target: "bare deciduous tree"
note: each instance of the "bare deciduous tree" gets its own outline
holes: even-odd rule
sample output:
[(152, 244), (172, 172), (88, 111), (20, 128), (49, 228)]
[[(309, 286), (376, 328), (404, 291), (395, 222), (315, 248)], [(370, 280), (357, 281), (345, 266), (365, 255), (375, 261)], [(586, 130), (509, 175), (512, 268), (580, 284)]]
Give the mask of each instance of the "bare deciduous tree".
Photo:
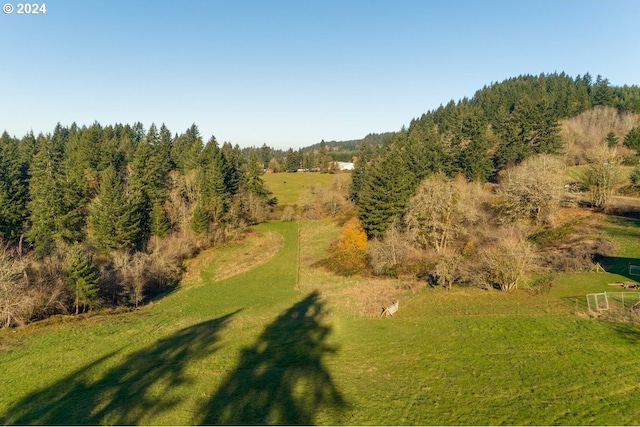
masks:
[(405, 234), (403, 234), (395, 222), (387, 231), (383, 239), (374, 239), (369, 242), (367, 249), (368, 260), (374, 274), (378, 275), (396, 266), (404, 263), (412, 257), (415, 250), (411, 246), (409, 240)]
[(454, 180), (448, 179), (442, 172), (425, 178), (418, 187), (414, 196), (410, 201), (404, 219), (410, 236), (417, 245), (423, 248), (432, 247), (439, 253), (445, 251), (450, 241), (465, 231), (466, 226), (474, 222), (478, 219), (477, 203), (465, 180), (461, 177)]
[(587, 154), (590, 163), (588, 167), (584, 172), (581, 178), (583, 185), (589, 189), (591, 201), (594, 207), (598, 209), (603, 209), (610, 199), (616, 187), (622, 183), (624, 178), (620, 168), (617, 165), (618, 159), (618, 151), (617, 147), (610, 147), (605, 143), (601, 143), (600, 145), (593, 148)]
[(558, 210), (563, 192), (563, 180), (564, 164), (560, 159), (549, 155), (539, 155), (525, 160), (519, 165), (506, 170), (500, 180), (500, 186), (495, 204), (503, 220), (507, 222), (515, 222), (521, 220), (530, 221), (537, 225), (552, 223), (554, 217)]
[(444, 287), (450, 289), (455, 281), (460, 277), (459, 268), (463, 260), (462, 256), (455, 254), (445, 256), (439, 259), (436, 265), (435, 271), (439, 285)]
[(17, 323), (21, 323), (30, 303), (30, 298), (27, 294), (27, 287), (23, 275), (23, 266), (12, 260), (5, 249), (0, 249), (0, 327), (8, 327)]
[(488, 246), (480, 252), (480, 257), (484, 266), (484, 279), (489, 286), (496, 286), (503, 291), (508, 291), (517, 288), (524, 280), (533, 264), (533, 254), (531, 246), (522, 233), (515, 229), (504, 230), (497, 238), (495, 244)]
[[(637, 116), (629, 112), (622, 112), (612, 107), (597, 106), (578, 115), (568, 119), (561, 120), (562, 126), (562, 138), (566, 143), (566, 152), (565, 157), (570, 163), (576, 165), (589, 163), (588, 152), (599, 145), (606, 136), (608, 132), (613, 131), (616, 135), (621, 136), (626, 135), (633, 127), (638, 125), (638, 120)], [(620, 153), (624, 155), (624, 153), (631, 154), (631, 150), (621, 146)]]
[(38, 271), (27, 272), (27, 259), (13, 258), (8, 248), (0, 248), (0, 328), (24, 324), (35, 318), (40, 318), (48, 314), (66, 311), (64, 303), (66, 296), (65, 291), (64, 280), (62, 280), (61, 263), (53, 257), (49, 257), (40, 263)]
[(334, 178), (329, 189), (326, 189), (319, 184), (315, 184), (301, 194), (298, 203), (301, 216), (307, 219), (315, 219), (325, 217), (335, 217), (349, 212), (353, 207), (349, 201), (348, 186), (350, 178), (347, 174), (337, 174)]

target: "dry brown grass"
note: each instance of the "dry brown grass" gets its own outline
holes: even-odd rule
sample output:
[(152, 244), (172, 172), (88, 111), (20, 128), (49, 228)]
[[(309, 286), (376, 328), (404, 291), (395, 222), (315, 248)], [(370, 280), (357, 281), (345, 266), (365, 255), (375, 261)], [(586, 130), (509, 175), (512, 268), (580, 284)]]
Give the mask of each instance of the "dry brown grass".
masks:
[(389, 279), (371, 278), (366, 280), (362, 280), (350, 287), (342, 289), (335, 289), (332, 291), (323, 293), (333, 300), (335, 307), (359, 317), (375, 317), (380, 316), (383, 308), (388, 306), (395, 301), (399, 301), (400, 309), (402, 309), (403, 302), (416, 295), (417, 292), (425, 287), (425, 283), (421, 281), (409, 279)]
[(269, 232), (265, 234), (259, 234), (254, 232), (248, 234), (239, 242), (211, 248), (202, 252), (197, 256), (185, 262), (186, 270), (182, 280), (182, 287), (200, 286), (204, 283), (202, 274), (211, 275), (211, 281), (219, 281), (247, 271), (270, 260), (284, 246), (284, 237), (276, 232)]
[(327, 256), (327, 250), (332, 241), (338, 238), (340, 231), (340, 224), (334, 221), (321, 220), (302, 222), (300, 237), (301, 265), (299, 289), (303, 294), (315, 290), (319, 290), (333, 312), (339, 312), (341, 316), (368, 317), (375, 317), (380, 315), (383, 308), (398, 300), (402, 309), (403, 302), (425, 287), (425, 282), (410, 277), (406, 277), (401, 279), (358, 276), (342, 277), (335, 274), (318, 264), (318, 260)]

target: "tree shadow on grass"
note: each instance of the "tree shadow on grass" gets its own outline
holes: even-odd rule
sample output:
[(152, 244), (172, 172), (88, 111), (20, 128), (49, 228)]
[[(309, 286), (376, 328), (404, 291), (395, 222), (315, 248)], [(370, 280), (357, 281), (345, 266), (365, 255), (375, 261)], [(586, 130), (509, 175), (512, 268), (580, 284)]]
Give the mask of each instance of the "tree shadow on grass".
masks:
[[(614, 331), (623, 339), (630, 344), (635, 345), (640, 344), (640, 325), (632, 323), (620, 322), (621, 321), (615, 322), (607, 322), (608, 327), (610, 327)], [(634, 317), (637, 322), (639, 320), (637, 316)]]
[(238, 365), (208, 402), (202, 408), (204, 415), (203, 424), (277, 424), (285, 425), (298, 424), (308, 425), (313, 424), (317, 410), (324, 409), (339, 411), (345, 407), (345, 401), (333, 382), (329, 371), (323, 363), (323, 357), (337, 350), (325, 342), (332, 329), (322, 322), (326, 313), (318, 293), (314, 292), (287, 310), (265, 329), (254, 345), (242, 351)]
[(182, 400), (170, 391), (175, 387), (188, 385), (191, 380), (184, 371), (188, 364), (211, 355), (217, 350), (218, 334), (238, 311), (219, 318), (210, 320), (181, 330), (176, 333), (130, 355), (122, 362), (111, 368), (104, 368), (116, 353), (112, 353), (97, 360), (46, 388), (31, 394), (11, 407), (5, 416), (0, 415), (0, 424), (94, 424), (110, 424), (127, 425), (138, 424), (149, 417), (171, 410)]
[(606, 272), (620, 275), (632, 281), (640, 282), (640, 271), (637, 271), (636, 274), (630, 274), (629, 265), (640, 266), (640, 258), (611, 257), (607, 256), (596, 257), (595, 261), (599, 262), (600, 264)]

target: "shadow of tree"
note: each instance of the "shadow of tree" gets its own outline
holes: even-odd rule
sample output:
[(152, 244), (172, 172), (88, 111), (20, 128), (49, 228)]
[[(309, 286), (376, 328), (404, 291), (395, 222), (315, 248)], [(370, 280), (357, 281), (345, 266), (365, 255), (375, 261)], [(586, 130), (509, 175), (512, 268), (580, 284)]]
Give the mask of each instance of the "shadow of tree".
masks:
[(202, 424), (313, 424), (316, 412), (323, 407), (338, 411), (345, 406), (345, 401), (333, 382), (330, 373), (323, 363), (324, 355), (337, 351), (325, 343), (332, 329), (321, 322), (326, 314), (318, 293), (314, 292), (287, 310), (265, 329), (254, 345), (242, 351), (238, 365), (202, 409), (205, 415)]
[(607, 256), (597, 257), (596, 261), (599, 262), (606, 272), (620, 275), (625, 277), (633, 281), (640, 281), (640, 276), (630, 274), (629, 265), (640, 266), (640, 259), (638, 258), (613, 257)]
[(105, 365), (117, 352), (112, 353), (97, 360), (42, 390), (33, 393), (11, 407), (5, 417), (0, 417), (0, 424), (94, 424), (139, 424), (143, 419), (173, 409), (181, 398), (171, 393), (171, 389), (179, 385), (188, 385), (190, 379), (185, 373), (185, 367), (190, 363), (208, 356), (216, 351), (219, 332), (224, 328), (236, 312), (183, 329), (174, 334), (130, 355), (121, 363), (105, 370)]
[[(632, 323), (626, 323), (618, 321), (619, 322), (607, 322), (607, 326), (617, 333), (620, 337), (630, 344), (636, 345), (640, 343), (640, 325)], [(635, 322), (639, 321), (638, 316), (635, 316)]]

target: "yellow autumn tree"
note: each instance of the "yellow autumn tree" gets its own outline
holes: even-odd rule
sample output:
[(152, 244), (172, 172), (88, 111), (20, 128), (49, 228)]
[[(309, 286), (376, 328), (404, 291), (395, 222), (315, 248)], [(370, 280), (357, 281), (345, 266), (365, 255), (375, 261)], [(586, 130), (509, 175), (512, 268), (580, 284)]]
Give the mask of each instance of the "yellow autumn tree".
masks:
[(338, 241), (334, 244), (330, 250), (331, 254), (327, 262), (327, 266), (333, 271), (342, 275), (351, 275), (359, 273), (366, 269), (366, 257), (367, 239), (366, 234), (360, 222), (357, 218), (352, 218), (343, 225), (341, 235)]

